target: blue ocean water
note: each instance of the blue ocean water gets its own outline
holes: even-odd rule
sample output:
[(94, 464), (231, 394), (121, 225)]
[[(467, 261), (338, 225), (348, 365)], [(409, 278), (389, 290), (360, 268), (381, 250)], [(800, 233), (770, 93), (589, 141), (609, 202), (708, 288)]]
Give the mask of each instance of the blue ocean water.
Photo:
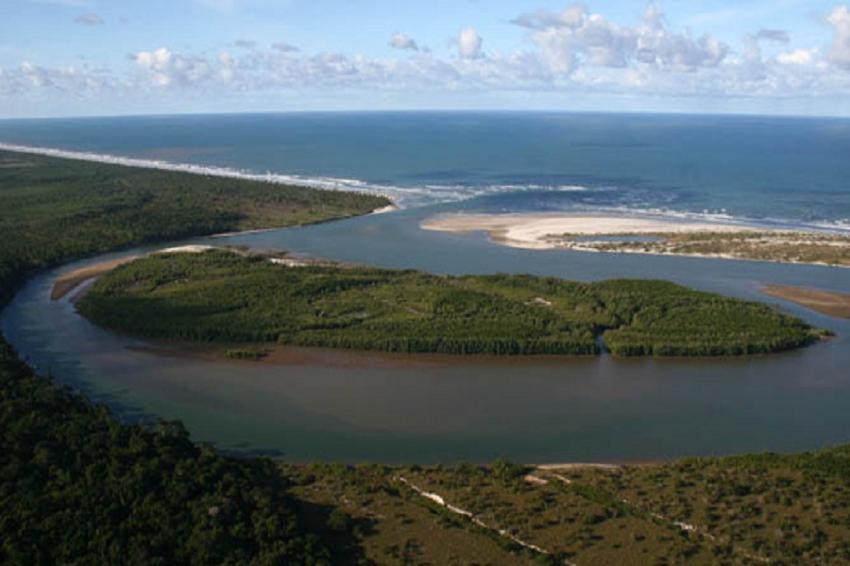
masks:
[(440, 113), (331, 113), (175, 116), (0, 121), (0, 142), (229, 169), (246, 173), (293, 175), (304, 183), (386, 193), (406, 207), (457, 201), (462, 208), (486, 211), (548, 211), (596, 209), (620, 209), (767, 220), (850, 230), (850, 119), (719, 116), (444, 112)]

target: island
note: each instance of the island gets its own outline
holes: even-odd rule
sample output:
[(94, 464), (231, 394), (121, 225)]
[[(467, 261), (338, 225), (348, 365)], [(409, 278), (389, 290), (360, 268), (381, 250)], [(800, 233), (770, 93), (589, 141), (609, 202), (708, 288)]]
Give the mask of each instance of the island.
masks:
[(525, 214), (474, 214), (462, 213), (439, 215), (426, 219), (421, 225), (423, 229), (447, 232), (486, 231), (494, 242), (508, 246), (529, 249), (565, 249), (574, 251), (666, 255), (850, 267), (850, 236), (834, 232), (780, 229), (729, 222), (680, 219), (650, 215), (586, 215), (555, 213)]
[[(199, 342), (275, 344), (413, 353), (516, 355), (594, 355), (603, 347), (618, 356), (728, 356), (769, 353), (806, 346), (824, 337), (824, 332), (764, 304), (696, 291), (662, 280), (616, 280), (586, 283), (526, 275), (439, 276), (411, 270), (393, 270), (328, 263), (290, 263), (275, 257), (221, 249), (207, 249), (189, 253), (159, 253), (118, 266), (98, 280), (76, 304), (80, 314), (109, 329), (143, 337)], [(249, 353), (231, 355), (253, 358)]]

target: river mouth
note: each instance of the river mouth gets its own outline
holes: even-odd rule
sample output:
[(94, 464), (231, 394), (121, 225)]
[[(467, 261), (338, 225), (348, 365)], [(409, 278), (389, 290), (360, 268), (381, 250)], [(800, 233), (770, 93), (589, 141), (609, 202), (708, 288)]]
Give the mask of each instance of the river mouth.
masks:
[(323, 258), (445, 273), (523, 272), (583, 280), (628, 277), (667, 279), (694, 287), (773, 303), (839, 335), (836, 339), (799, 351), (754, 358), (714, 360), (615, 360), (606, 355), (598, 358), (392, 361), (382, 355), (345, 352), (288, 351), (286, 363), (240, 362), (158, 351), (154, 344), (108, 333), (77, 316), (69, 297), (51, 302), (50, 289), (57, 274), (122, 255), (94, 258), (39, 275), (26, 285), (2, 315), (2, 329), (7, 338), (32, 365), (110, 405), (124, 418), (181, 418), (196, 440), (211, 442), (225, 450), (270, 454), (294, 461), (318, 460), (422, 463), (490, 460), (501, 457), (530, 462), (655, 460), (683, 456), (768, 450), (799, 451), (845, 442), (850, 420), (846, 407), (850, 396), (850, 351), (845, 340), (850, 324), (759, 293), (762, 285), (774, 283), (850, 291), (850, 270), (690, 258), (610, 256), (563, 251), (535, 251), (504, 248), (488, 242), (486, 236), (424, 232), (418, 222), (432, 212), (421, 208), (306, 227), (179, 243), (242, 245), (255, 250), (287, 250)]

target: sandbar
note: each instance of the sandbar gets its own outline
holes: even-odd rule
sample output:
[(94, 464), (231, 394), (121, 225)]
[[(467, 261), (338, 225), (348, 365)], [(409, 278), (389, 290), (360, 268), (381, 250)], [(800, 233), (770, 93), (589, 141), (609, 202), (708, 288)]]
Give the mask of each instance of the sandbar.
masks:
[(79, 285), (88, 280), (97, 277), (122, 265), (138, 259), (140, 256), (134, 255), (113, 260), (101, 262), (96, 264), (87, 266), (64, 274), (58, 277), (54, 282), (51, 292), (51, 300), (58, 300), (64, 297)]
[(835, 232), (759, 226), (734, 222), (702, 221), (644, 215), (584, 215), (559, 213), (533, 214), (461, 214), (438, 215), (427, 219), (420, 224), (423, 229), (450, 232), (485, 231), (495, 243), (512, 247), (536, 250), (562, 249), (583, 252), (660, 255), (818, 265), (837, 267), (850, 267), (850, 235)]
[(793, 302), (800, 305), (830, 316), (850, 319), (850, 294), (800, 287), (784, 285), (767, 285), (762, 290), (765, 294)]
[(551, 237), (564, 234), (587, 236), (597, 236), (672, 233), (761, 231), (755, 227), (732, 223), (686, 221), (664, 218), (591, 215), (577, 215), (542, 213), (524, 214), (447, 214), (431, 217), (421, 223), (422, 229), (450, 232), (486, 231), (495, 242), (514, 247), (530, 249), (550, 249), (562, 247)]

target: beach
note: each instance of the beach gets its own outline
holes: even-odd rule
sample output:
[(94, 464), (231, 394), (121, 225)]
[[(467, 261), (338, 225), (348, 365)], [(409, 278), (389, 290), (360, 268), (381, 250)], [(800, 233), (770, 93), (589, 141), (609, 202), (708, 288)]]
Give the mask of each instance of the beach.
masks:
[(142, 256), (134, 255), (112, 260), (106, 261), (68, 272), (58, 277), (55, 281), (52, 288), (50, 296), (51, 300), (58, 300), (64, 297), (84, 282), (97, 277), (120, 266), (135, 260)]
[(449, 232), (461, 232), (486, 231), (494, 242), (513, 247), (529, 249), (552, 249), (564, 246), (551, 237), (565, 234), (585, 236), (648, 235), (663, 233), (673, 233), (763, 231), (755, 227), (741, 224), (682, 220), (652, 217), (601, 215), (576, 215), (560, 213), (535, 213), (531, 214), (452, 214), (440, 215), (426, 219), (421, 225), (422, 229)]
[[(90, 265), (65, 273), (56, 278), (51, 291), (51, 300), (60, 300), (84, 282), (98, 277), (120, 266), (131, 262), (144, 256), (137, 254)], [(213, 249), (213, 246), (197, 245), (185, 245), (158, 250), (152, 253), (199, 253)]]
[(420, 227), (426, 230), (463, 233), (478, 231), (486, 231), (493, 242), (511, 247), (535, 250), (565, 249), (573, 251), (685, 256), (691, 257), (850, 267), (850, 236), (833, 232), (760, 226), (746, 223), (697, 220), (645, 215), (582, 215), (558, 213), (530, 214), (460, 214), (438, 215), (424, 220)]

